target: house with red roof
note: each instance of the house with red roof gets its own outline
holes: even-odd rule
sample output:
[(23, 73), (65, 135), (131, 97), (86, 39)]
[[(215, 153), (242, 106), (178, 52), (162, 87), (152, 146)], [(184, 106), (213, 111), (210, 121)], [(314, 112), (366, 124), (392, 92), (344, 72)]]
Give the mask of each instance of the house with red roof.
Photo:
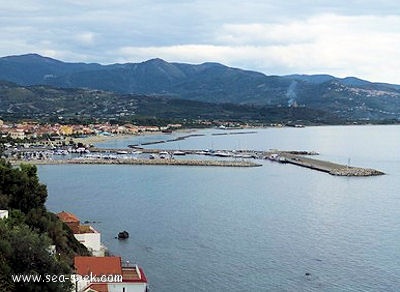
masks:
[(109, 256), (111, 257), (97, 257), (75, 256), (74, 262), (76, 273), (74, 276), (75, 279), (76, 291), (85, 292), (147, 292), (147, 279), (142, 269), (136, 265), (123, 264), (121, 257)]
[(101, 233), (100, 233), (90, 225), (81, 225), (79, 220), (74, 214), (67, 212), (63, 211), (57, 214), (58, 218), (66, 224), (71, 229), (74, 234), (75, 238), (84, 245), (85, 245), (88, 250), (91, 251), (94, 256), (104, 256), (105, 251), (105, 247), (101, 243)]

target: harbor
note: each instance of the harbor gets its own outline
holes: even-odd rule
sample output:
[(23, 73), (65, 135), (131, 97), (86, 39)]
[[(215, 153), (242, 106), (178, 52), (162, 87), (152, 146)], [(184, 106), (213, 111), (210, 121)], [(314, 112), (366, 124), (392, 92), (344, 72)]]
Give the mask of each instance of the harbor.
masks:
[[(93, 147), (74, 152), (76, 156), (66, 157), (70, 152), (66, 150), (52, 152), (48, 150), (23, 151), (9, 160), (12, 164), (17, 165), (21, 163), (27, 163), (39, 165), (51, 164), (51, 165), (74, 164), (100, 164), (109, 165), (113, 164), (130, 165), (155, 165), (178, 166), (233, 167), (259, 167), (263, 165), (260, 161), (265, 160), (281, 163), (285, 163), (302, 167), (327, 173), (336, 176), (370, 176), (383, 175), (384, 173), (378, 170), (368, 168), (356, 167), (312, 158), (310, 157), (319, 155), (314, 151), (304, 151), (294, 150), (290, 151), (274, 150), (262, 151), (264, 150), (239, 150), (235, 151), (225, 150), (188, 150), (174, 149), (170, 150), (156, 149), (152, 148), (150, 149), (134, 146), (130, 148), (119, 149), (115, 148), (99, 148)], [(60, 156), (60, 158), (54, 159), (55, 156)], [(181, 158), (185, 156), (190, 158)]]

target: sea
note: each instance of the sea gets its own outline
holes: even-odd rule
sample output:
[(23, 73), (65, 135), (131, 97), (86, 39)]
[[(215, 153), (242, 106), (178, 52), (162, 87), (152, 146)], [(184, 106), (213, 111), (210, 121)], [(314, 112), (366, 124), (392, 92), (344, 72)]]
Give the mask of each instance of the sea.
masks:
[[(400, 125), (364, 125), (360, 126), (325, 126), (298, 128), (274, 128), (231, 130), (209, 129), (129, 137), (96, 144), (100, 147), (124, 148), (128, 145), (170, 140), (184, 136), (190, 136), (182, 140), (145, 146), (164, 149), (285, 150), (318, 151), (316, 158), (349, 165), (376, 169), (385, 172), (384, 176), (362, 177), (340, 177), (297, 166), (260, 159), (262, 167), (244, 168), (186, 166), (92, 165), (38, 165), (39, 180), (48, 186), (47, 208), (53, 212), (68, 211), (78, 216), (82, 222), (88, 221), (101, 233), (102, 241), (113, 255), (121, 256), (124, 262), (136, 263), (143, 268), (148, 279), (150, 291), (400, 291)], [(125, 229), (131, 236), (126, 240), (115, 239), (116, 235)]]

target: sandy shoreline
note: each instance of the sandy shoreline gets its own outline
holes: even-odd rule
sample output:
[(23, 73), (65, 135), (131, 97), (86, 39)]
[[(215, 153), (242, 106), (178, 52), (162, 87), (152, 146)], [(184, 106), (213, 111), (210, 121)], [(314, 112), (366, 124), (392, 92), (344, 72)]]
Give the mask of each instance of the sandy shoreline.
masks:
[(72, 140), (76, 143), (81, 143), (85, 145), (94, 145), (95, 143), (106, 142), (116, 140), (127, 139), (127, 138), (139, 136), (140, 135), (119, 134), (117, 135), (110, 136), (96, 135), (89, 136), (82, 138), (73, 138)]
[[(115, 134), (110, 136), (98, 135), (92, 135), (82, 138), (74, 138), (70, 139), (72, 140), (76, 143), (81, 143), (84, 145), (92, 145), (97, 146), (94, 144), (99, 143), (106, 142), (110, 141), (126, 139), (135, 137), (148, 136), (161, 135), (166, 133), (159, 131), (157, 132), (148, 132), (137, 134)], [(178, 130), (174, 131), (174, 133), (183, 134), (196, 132), (196, 129), (180, 129), (182, 130)]]

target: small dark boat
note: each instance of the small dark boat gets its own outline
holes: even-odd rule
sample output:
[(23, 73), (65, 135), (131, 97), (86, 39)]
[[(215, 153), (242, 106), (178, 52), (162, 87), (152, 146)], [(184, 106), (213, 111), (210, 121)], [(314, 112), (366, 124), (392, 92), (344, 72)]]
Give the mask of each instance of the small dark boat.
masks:
[(118, 235), (118, 239), (125, 239), (129, 238), (129, 233), (126, 231), (121, 231), (123, 232), (119, 232)]

